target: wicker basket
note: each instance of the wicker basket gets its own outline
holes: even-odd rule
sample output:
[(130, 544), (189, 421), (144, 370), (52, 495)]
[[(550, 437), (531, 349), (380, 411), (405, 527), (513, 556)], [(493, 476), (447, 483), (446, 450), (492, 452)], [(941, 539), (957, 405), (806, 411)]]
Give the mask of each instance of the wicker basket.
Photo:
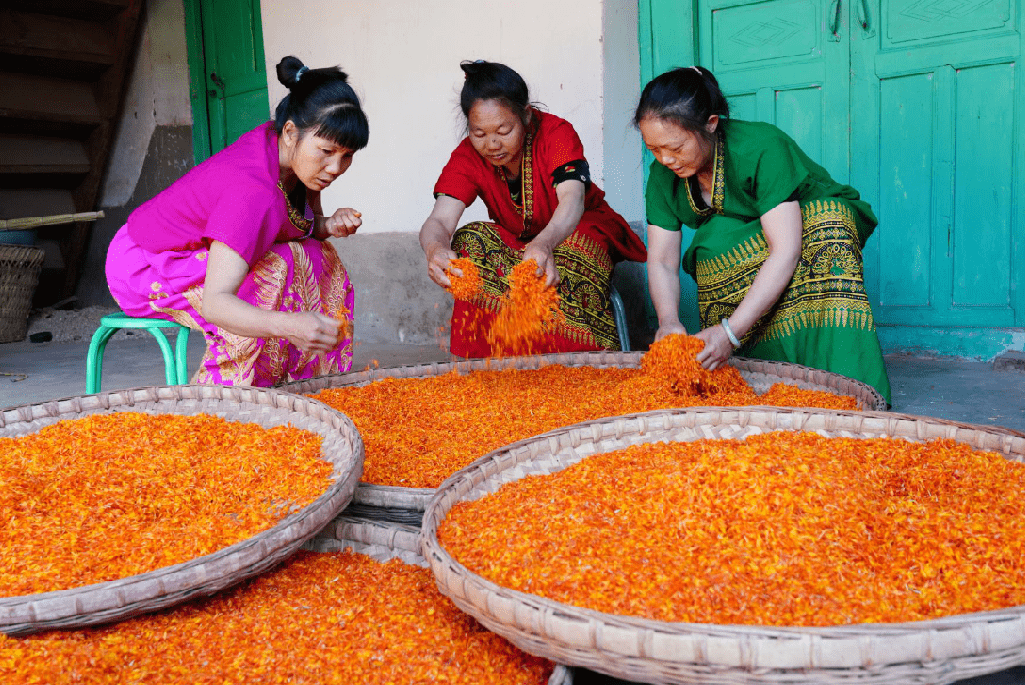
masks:
[[(280, 387), (292, 393), (312, 395), (324, 389), (364, 385), (387, 378), (423, 378), (441, 375), (454, 371), (465, 373), (481, 370), (534, 369), (556, 364), (572, 367), (590, 366), (597, 368), (639, 368), (643, 353), (593, 352), (556, 354), (488, 360), (471, 360), (376, 369), (353, 373), (324, 376), (286, 384)], [(862, 410), (886, 410), (885, 400), (871, 387), (861, 382), (836, 374), (795, 364), (732, 357), (730, 362), (758, 394), (764, 393), (774, 383), (781, 382), (807, 389), (826, 391), (855, 397)], [(373, 485), (360, 482), (348, 513), (366, 518), (418, 526), (435, 489)]]
[(672, 623), (606, 614), (503, 588), (472, 573), (453, 559), (437, 540), (438, 525), (457, 502), (475, 500), (509, 482), (529, 475), (557, 472), (590, 455), (655, 441), (686, 441), (704, 438), (737, 438), (778, 430), (806, 430), (829, 436), (869, 437), (892, 436), (916, 440), (950, 438), (1016, 461), (1025, 461), (1025, 437), (1013, 431), (897, 414), (761, 408), (698, 408), (639, 414), (600, 420), (554, 431), (492, 452), (448, 479), (438, 490), (423, 518), (423, 552), (433, 570), (440, 590), (464, 610), (529, 653), (634, 681), (666, 683), (862, 684), (948, 683), (1025, 663), (1025, 606), (904, 624), (860, 624), (818, 628)]
[[(354, 552), (368, 556), (379, 561), (387, 561), (397, 558), (408, 564), (430, 568), (420, 553), (420, 539), (419, 530), (412, 527), (342, 515), (315, 537), (305, 544), (304, 548), (317, 552), (331, 552), (351, 548)], [(572, 670), (563, 665), (557, 665), (547, 685), (572, 685), (573, 679)]]
[(6, 244), (0, 244), (0, 343), (20, 341), (26, 337), (31, 303), (38, 281), (44, 256), (44, 250), (33, 246)]
[(213, 593), (277, 565), (330, 522), (350, 501), (362, 471), (364, 450), (361, 437), (348, 417), (315, 401), (279, 391), (251, 388), (194, 385), (129, 389), (16, 407), (0, 412), (0, 436), (15, 437), (33, 433), (60, 420), (121, 411), (181, 414), (206, 413), (239, 422), (255, 423), (265, 427), (289, 425), (322, 435), (321, 457), (333, 465), (333, 481), (315, 501), (284, 518), (268, 530), (206, 556), (131, 577), (71, 589), (21, 596), (0, 598), (0, 631), (13, 635), (54, 628), (70, 628), (120, 620)]

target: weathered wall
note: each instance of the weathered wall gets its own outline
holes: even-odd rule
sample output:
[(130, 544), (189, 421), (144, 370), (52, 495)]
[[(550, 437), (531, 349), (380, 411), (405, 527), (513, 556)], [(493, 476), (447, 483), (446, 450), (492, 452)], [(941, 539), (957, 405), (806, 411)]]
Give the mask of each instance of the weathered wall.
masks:
[(94, 224), (82, 278), (77, 290), (80, 305), (114, 305), (103, 276), (107, 245), (133, 209), (152, 197), (186, 172), (193, 165), (192, 133), (183, 0), (146, 0), (141, 40), (125, 100), (122, 117), (113, 146), (100, 201), (106, 217)]
[[(638, 94), (637, 0), (577, 0), (569, 4), (540, 0), (426, 0), (403, 4), (388, 0), (308, 0), (302, 4), (262, 0), (263, 24), (271, 105), (287, 92), (276, 80), (274, 67), (280, 58), (292, 53), (312, 67), (337, 64), (348, 72), (369, 116), (371, 130), (370, 145), (358, 154), (350, 171), (324, 193), (325, 211), (349, 205), (362, 211), (364, 223), (356, 240), (335, 241), (357, 291), (356, 333), (365, 342), (433, 342), (448, 322), (452, 299), (429, 281), (415, 234), (433, 206), (432, 187), (452, 150), (462, 137), (464, 122), (458, 107), (458, 93), (462, 83), (461, 59), (485, 59), (507, 63), (522, 74), (529, 86), (532, 98), (573, 124), (582, 140), (595, 179), (606, 191), (611, 205), (639, 226), (643, 220), (640, 138), (628, 122)], [(643, 272), (621, 266), (615, 280), (632, 310), (643, 297)], [(480, 201), (466, 211), (463, 222), (487, 217)], [(320, 34), (336, 39), (309, 41), (311, 26)], [(645, 325), (642, 317), (632, 317), (631, 324)]]
[[(624, 165), (619, 162), (626, 144), (622, 120), (624, 93), (637, 85), (636, 3), (625, 0), (578, 0), (561, 4), (543, 0), (421, 0), (413, 4), (388, 0), (308, 0), (302, 3), (262, 0), (263, 23), (271, 103), (275, 103), (286, 93), (275, 77), (274, 65), (285, 55), (294, 54), (312, 66), (340, 64), (363, 99), (371, 127), (370, 145), (357, 155), (351, 170), (324, 193), (325, 207), (355, 206), (364, 214), (365, 232), (416, 232), (432, 206), (431, 190), (439, 172), (462, 135), (463, 120), (458, 110), (458, 92), (462, 82), (460, 60), (482, 58), (507, 63), (522, 74), (531, 89), (532, 98), (546, 105), (548, 110), (571, 121), (581, 138), (594, 176), (603, 187), (609, 175), (605, 135), (612, 128), (610, 152), (616, 157), (616, 174), (609, 202), (637, 221), (637, 178), (630, 185), (619, 171), (637, 176), (640, 160)], [(627, 84), (613, 88), (618, 102), (606, 109), (606, 68), (609, 77)], [(465, 214), (468, 221), (486, 216), (479, 202)], [(310, 41), (312, 29), (333, 39)], [(610, 22), (615, 30), (604, 36), (604, 21)]]

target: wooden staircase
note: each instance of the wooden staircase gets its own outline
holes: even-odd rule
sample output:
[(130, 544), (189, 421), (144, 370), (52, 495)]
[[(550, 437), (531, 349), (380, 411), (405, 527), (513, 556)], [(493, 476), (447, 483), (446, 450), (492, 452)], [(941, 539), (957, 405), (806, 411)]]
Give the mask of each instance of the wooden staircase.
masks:
[[(95, 211), (136, 48), (136, 37), (143, 0), (0, 0), (0, 219)], [(80, 276), (92, 225), (86, 222), (39, 229), (37, 244), (48, 250), (35, 300), (39, 307), (72, 297)]]

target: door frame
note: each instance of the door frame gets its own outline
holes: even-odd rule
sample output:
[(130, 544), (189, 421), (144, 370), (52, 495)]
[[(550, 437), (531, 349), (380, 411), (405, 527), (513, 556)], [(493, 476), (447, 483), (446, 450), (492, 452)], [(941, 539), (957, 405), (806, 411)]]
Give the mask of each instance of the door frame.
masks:
[(203, 35), (201, 0), (184, 0), (185, 24), (189, 78), (189, 92), (193, 121), (192, 130), (194, 161), (197, 165), (211, 156), (211, 143), (209, 131), (209, 116), (207, 108), (206, 77), (206, 62)]

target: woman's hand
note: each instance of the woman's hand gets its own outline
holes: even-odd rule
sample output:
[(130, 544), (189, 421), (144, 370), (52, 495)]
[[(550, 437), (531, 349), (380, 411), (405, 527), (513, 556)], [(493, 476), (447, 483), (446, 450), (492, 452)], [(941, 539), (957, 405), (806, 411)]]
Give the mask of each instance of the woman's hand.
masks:
[(350, 208), (339, 208), (329, 217), (325, 217), (323, 221), (324, 227), (324, 231), (328, 237), (347, 237), (355, 233), (362, 223), (361, 218), (361, 213), (354, 209)]
[[(450, 248), (438, 246), (427, 255), (429, 276), (435, 283), (444, 288), (451, 288), (451, 282), (446, 272), (450, 265), (450, 261), (457, 258), (456, 253)], [(454, 269), (453, 272), (458, 276), (463, 275), (459, 269)]]
[(713, 370), (725, 364), (733, 352), (733, 346), (725, 331), (721, 325), (715, 325), (698, 332), (695, 337), (705, 342), (705, 347), (696, 356), (697, 361), (706, 369)]
[(285, 325), (284, 336), (294, 345), (304, 352), (310, 352), (322, 354), (332, 351), (338, 344), (340, 321), (317, 312), (298, 312), (289, 314)]
[(524, 251), (523, 257), (523, 261), (528, 261), (532, 259), (538, 264), (537, 277), (545, 276), (545, 287), (551, 287), (557, 285), (561, 279), (556, 267), (553, 248), (547, 243), (536, 238), (528, 244)]
[(675, 321), (660, 325), (656, 332), (654, 341), (657, 342), (668, 335), (680, 334), (687, 335), (687, 330), (679, 321)]

